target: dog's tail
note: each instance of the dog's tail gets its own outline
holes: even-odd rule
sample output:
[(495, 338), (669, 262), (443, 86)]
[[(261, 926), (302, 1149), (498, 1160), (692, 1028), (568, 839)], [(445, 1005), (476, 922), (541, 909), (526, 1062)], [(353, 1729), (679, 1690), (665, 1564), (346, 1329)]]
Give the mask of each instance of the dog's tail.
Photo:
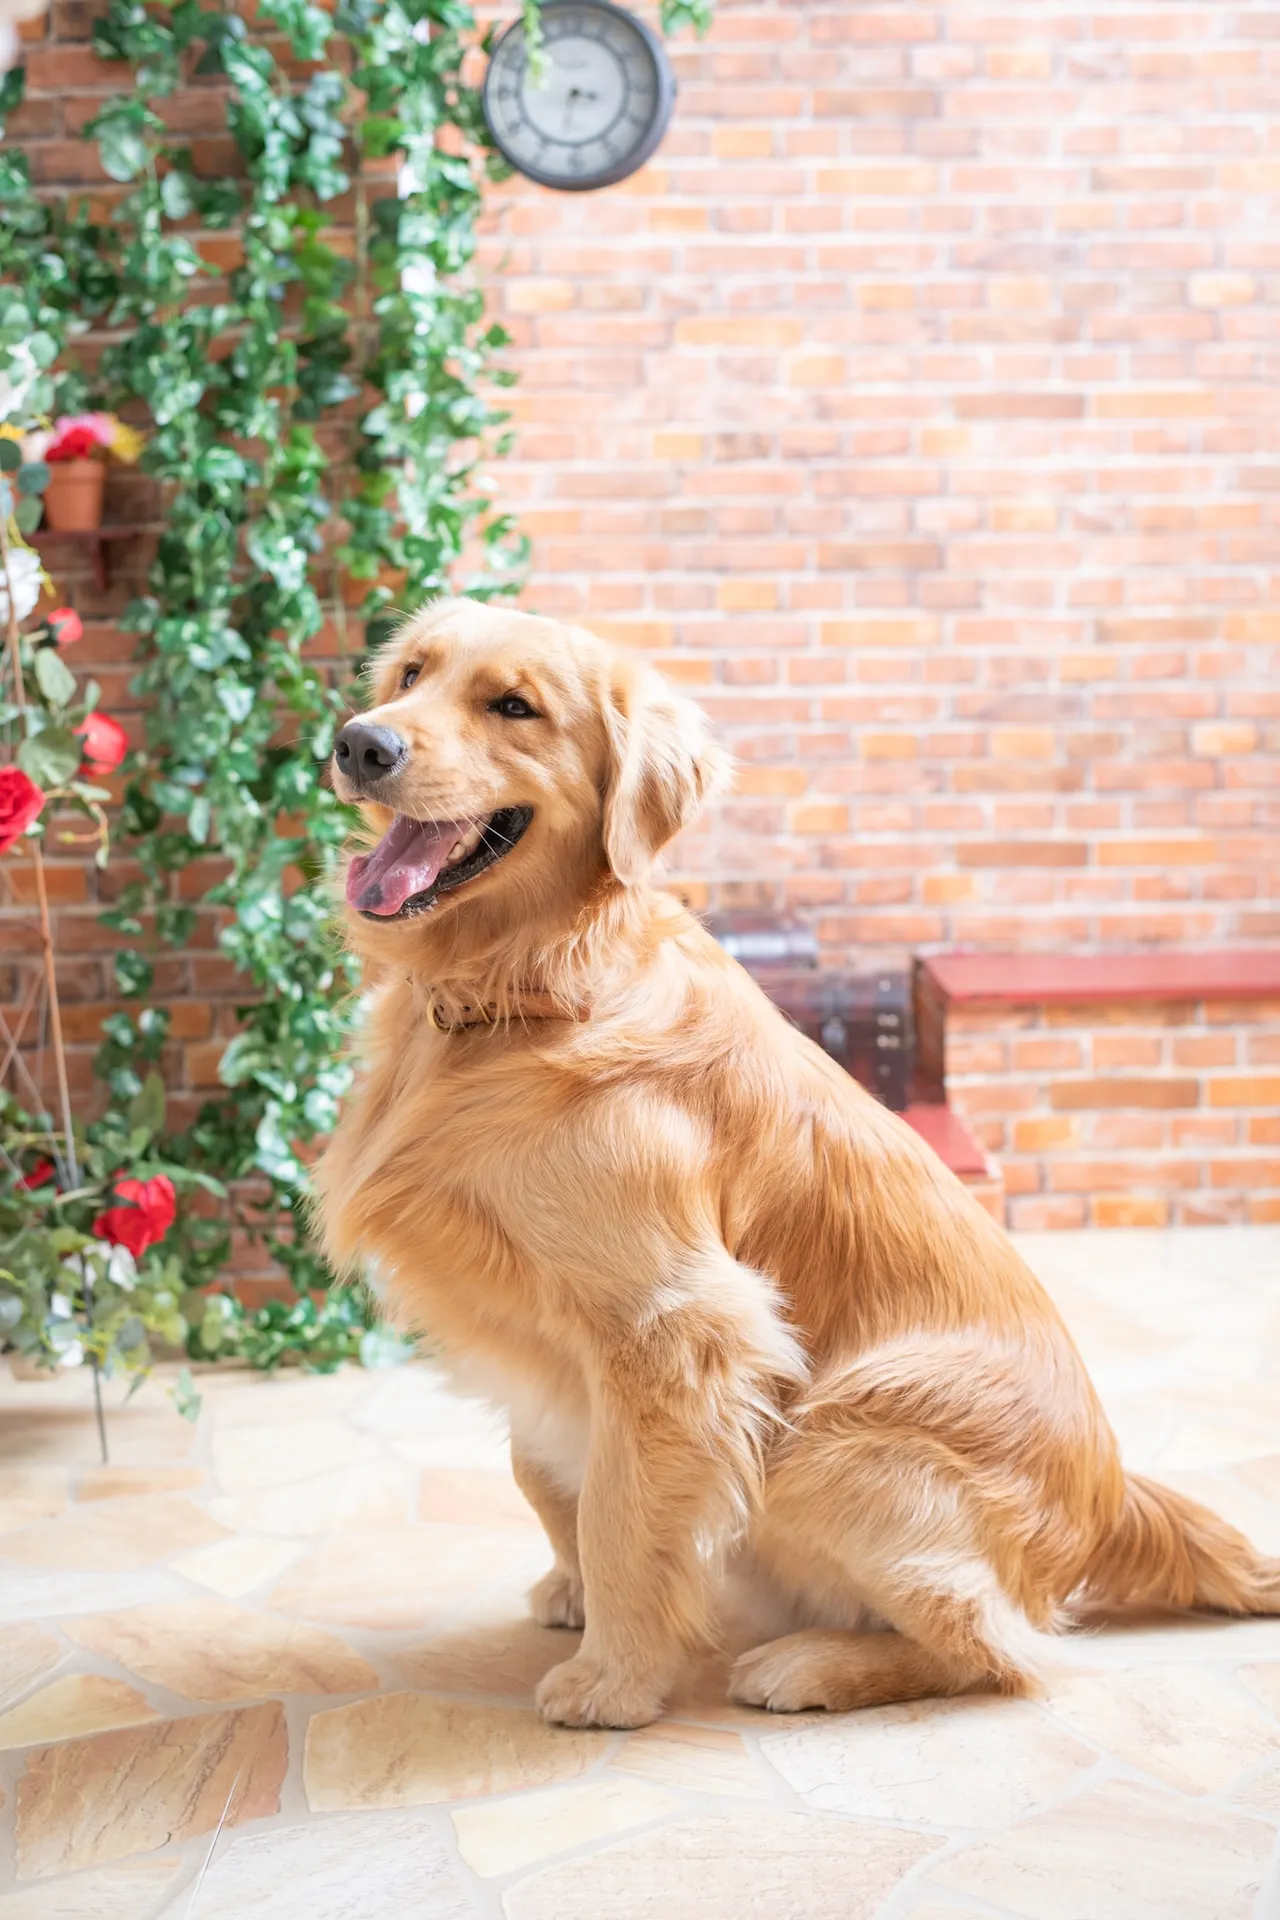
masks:
[(1280, 1560), (1260, 1555), (1241, 1533), (1197, 1502), (1138, 1475), (1127, 1475), (1123, 1504), (1114, 1529), (1095, 1554), (1085, 1579), (1089, 1597), (1108, 1606), (1176, 1609), (1206, 1608), (1236, 1615), (1280, 1614)]

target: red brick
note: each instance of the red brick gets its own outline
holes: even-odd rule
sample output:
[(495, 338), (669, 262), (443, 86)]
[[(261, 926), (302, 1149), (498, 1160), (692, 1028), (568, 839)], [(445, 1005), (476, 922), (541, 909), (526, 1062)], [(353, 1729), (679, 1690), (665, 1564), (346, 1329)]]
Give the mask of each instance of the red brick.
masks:
[(1157, 1108), (1164, 1109), (1193, 1107), (1199, 1104), (1200, 1083), (1196, 1080), (1159, 1076), (1147, 1078), (1119, 1077), (1057, 1081), (1050, 1087), (1050, 1104), (1058, 1110), (1088, 1110), (1108, 1108)]
[(1280, 1076), (1241, 1076), (1210, 1078), (1207, 1083), (1207, 1101), (1210, 1107), (1266, 1107), (1280, 1105)]
[(1163, 1060), (1164, 1043), (1161, 1037), (1099, 1034), (1093, 1042), (1093, 1065), (1098, 1072), (1124, 1067), (1139, 1067), (1152, 1068), (1160, 1066)]
[(1164, 1227), (1169, 1223), (1170, 1201), (1164, 1197), (1123, 1196), (1101, 1196), (1090, 1203), (1090, 1224), (1100, 1227)]

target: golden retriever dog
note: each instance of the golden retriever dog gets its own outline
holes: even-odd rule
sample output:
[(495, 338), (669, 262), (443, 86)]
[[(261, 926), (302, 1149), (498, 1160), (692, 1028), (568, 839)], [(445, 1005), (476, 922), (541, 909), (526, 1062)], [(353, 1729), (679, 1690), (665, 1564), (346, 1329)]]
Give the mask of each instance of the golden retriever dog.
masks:
[(976, 1690), (1033, 1692), (1041, 1637), (1091, 1607), (1211, 1608), (1238, 1614), (1280, 1611), (1280, 1566), (1194, 1502), (1126, 1472), (1090, 1380), (1059, 1315), (1006, 1236), (921, 1141), (795, 1030), (687, 911), (653, 884), (655, 861), (727, 771), (700, 712), (648, 669), (584, 631), (459, 600), (411, 619), (375, 664), (373, 710), (344, 727), (333, 759), (336, 791), (360, 806), (371, 833), (346, 870), (347, 929), (373, 989), (361, 1077), (318, 1171), (318, 1208), (327, 1251), (340, 1269), (376, 1262), (395, 1315), (426, 1332), (460, 1386), (507, 1412), (515, 1477), (544, 1524), (556, 1561), (530, 1597), (537, 1621), (585, 1631), (575, 1651), (542, 1678), (536, 1700), (551, 1722), (633, 1728), (657, 1717), (689, 1657), (716, 1640), (730, 1566), (780, 1602), (785, 1633), (736, 1660), (731, 1697), (770, 1709), (847, 1708)]

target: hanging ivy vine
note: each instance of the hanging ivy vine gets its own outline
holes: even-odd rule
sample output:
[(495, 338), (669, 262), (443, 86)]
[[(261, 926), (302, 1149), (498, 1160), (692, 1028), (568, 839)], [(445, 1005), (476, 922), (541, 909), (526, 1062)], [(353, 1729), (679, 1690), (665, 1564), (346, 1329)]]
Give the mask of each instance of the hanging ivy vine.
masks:
[[(167, 15), (115, 0), (95, 34), (98, 52), (132, 64), (137, 90), (112, 101), (90, 126), (109, 174), (132, 185), (117, 217), (126, 238), (110, 324), (126, 331), (102, 362), (111, 400), (143, 400), (153, 425), (144, 464), (164, 484), (165, 526), (146, 594), (124, 617), (141, 639), (149, 735), (127, 795), (126, 824), (143, 874), (108, 917), (133, 944), (116, 961), (120, 992), (145, 1000), (153, 972), (143, 935), (180, 948), (215, 911), (220, 946), (253, 991), (219, 1069), (226, 1094), (207, 1104), (184, 1146), (224, 1178), (259, 1177), (260, 1215), (271, 1249), (301, 1291), (329, 1279), (303, 1231), (278, 1228), (304, 1201), (306, 1144), (330, 1129), (350, 1072), (341, 1054), (354, 979), (330, 936), (327, 879), (350, 823), (323, 780), (335, 725), (350, 699), (307, 656), (326, 619), (320, 588), (330, 586), (340, 621), (345, 579), (368, 583), (362, 615), (374, 620), (404, 582), (413, 601), (446, 585), (473, 533), (492, 563), (471, 589), (487, 593), (513, 580), (523, 552), (504, 520), (485, 516), (470, 455), (499, 422), (480, 385), (504, 378), (491, 359), (505, 336), (483, 325), (479, 292), (465, 280), (481, 183), (473, 163), (437, 149), (436, 134), (451, 123), (474, 141), (482, 132), (474, 93), (459, 82), (468, 12), (450, 4), (344, 5), (333, 16), (297, 0), (264, 0), (252, 37), (241, 19), (185, 1)], [(186, 146), (168, 137), (154, 103), (176, 90), (190, 64), (227, 80), (228, 124), (243, 164), (243, 178), (201, 181)], [(203, 265), (183, 221), (236, 234), (243, 252), (218, 300), (192, 297)], [(139, 1022), (122, 1015), (113, 1023), (102, 1063), (118, 1099), (136, 1092)], [(326, 239), (326, 206), (350, 190), (355, 176), (360, 272)], [(274, 28), (299, 62), (323, 61), (338, 37), (348, 65), (292, 81), (263, 35)], [(197, 904), (178, 897), (173, 881), (194, 859), (222, 858), (227, 873)], [(411, 192), (366, 180), (366, 164), (400, 152)], [(345, 499), (325, 491), (336, 451), (351, 460)], [(326, 565), (323, 548), (337, 511), (346, 535)], [(372, 387), (375, 400), (349, 429), (352, 406)]]
[[(323, 780), (334, 731), (351, 693), (317, 666), (314, 645), (326, 630), (357, 660), (346, 605), (376, 641), (391, 613), (446, 588), (491, 596), (519, 583), (526, 545), (507, 517), (492, 511), (480, 466), (502, 450), (503, 330), (488, 323), (470, 266), (484, 181), (501, 170), (489, 147), (478, 90), (462, 78), (476, 23), (461, 0), (339, 0), (333, 13), (302, 0), (259, 0), (252, 21), (187, 0), (170, 7), (111, 0), (93, 41), (126, 82), (86, 128), (111, 179), (128, 188), (107, 227), (42, 207), (21, 179), (8, 194), (0, 268), (41, 259), (58, 222), (61, 264), (37, 272), (37, 306), (64, 316), (64, 330), (100, 320), (113, 332), (91, 396), (73, 373), (67, 392), (127, 411), (148, 430), (143, 466), (161, 485), (164, 525), (145, 593), (127, 608), (147, 711), (146, 744), (133, 760), (122, 825), (139, 873), (104, 917), (121, 937), (115, 986), (134, 1009), (109, 1019), (99, 1062), (117, 1120), (154, 1080), (167, 1038), (167, 1014), (150, 1004), (157, 951), (182, 949), (216, 923), (218, 945), (245, 984), (238, 1031), (221, 1058), (222, 1090), (186, 1132), (155, 1131), (166, 1161), (251, 1186), (257, 1226), (301, 1293), (330, 1283), (302, 1221), (309, 1144), (330, 1129), (349, 1076), (343, 1050), (358, 982), (331, 935), (328, 879), (351, 823)], [(220, 77), (239, 167), (225, 179), (200, 177), (189, 145), (166, 129), (162, 104), (194, 75)], [(190, 1285), (214, 1277), (227, 1257), (224, 1224), (184, 1210), (166, 1243)], [(186, 1311), (192, 1352), (216, 1350), (233, 1315), (192, 1301)], [(239, 254), (220, 282), (200, 255), (198, 232), (226, 234)], [(706, 27), (710, 0), (665, 0), (663, 25)], [(354, 203), (354, 262), (334, 242), (334, 211)], [(189, 885), (194, 872), (221, 871), (201, 895)]]

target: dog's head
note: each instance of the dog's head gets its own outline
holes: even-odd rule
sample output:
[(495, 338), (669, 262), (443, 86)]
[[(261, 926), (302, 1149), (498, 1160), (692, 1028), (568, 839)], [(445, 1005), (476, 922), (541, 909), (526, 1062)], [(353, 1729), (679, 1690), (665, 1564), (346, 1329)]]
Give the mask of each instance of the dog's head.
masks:
[(698, 707), (672, 693), (657, 674), (584, 631), (465, 600), (439, 604), (411, 620), (382, 651), (372, 670), (373, 706), (341, 729), (333, 758), (334, 785), (341, 798), (358, 804), (380, 838), (347, 867), (346, 897), (364, 948), (404, 957), (428, 928), (469, 913), (491, 938), (507, 926), (579, 907), (602, 882), (631, 889), (645, 882), (660, 851), (694, 815), (728, 769)]

